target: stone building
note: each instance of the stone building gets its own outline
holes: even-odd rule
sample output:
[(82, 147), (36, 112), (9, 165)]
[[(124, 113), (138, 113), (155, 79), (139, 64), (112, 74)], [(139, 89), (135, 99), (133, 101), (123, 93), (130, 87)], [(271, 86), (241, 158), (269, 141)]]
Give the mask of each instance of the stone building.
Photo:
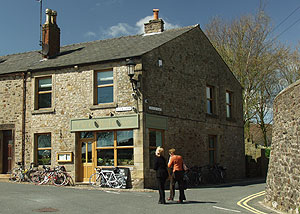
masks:
[(218, 162), (227, 168), (228, 179), (245, 177), (245, 156), (243, 134), (242, 101), (242, 87), (207, 38), (198, 25), (168, 30), (164, 30), (164, 21), (158, 17), (158, 10), (154, 10), (154, 19), (145, 24), (144, 34), (63, 46), (59, 46), (60, 30), (56, 24), (56, 11), (47, 10), (47, 18), (43, 28), (43, 52), (35, 51), (0, 57), (0, 173), (6, 173), (18, 162), (24, 162), (27, 166), (32, 162), (54, 166), (62, 163), (78, 182), (86, 182), (96, 166), (103, 167), (115, 166), (129, 168), (132, 187), (141, 188), (154, 186), (154, 171), (152, 167), (152, 158), (156, 146), (163, 146), (166, 151), (173, 147), (183, 156), (187, 165), (191, 166), (196, 165), (201, 166)]
[(267, 183), (265, 201), (266, 204), (276, 209), (290, 213), (299, 213), (300, 203), (300, 145), (299, 141), (300, 129), (300, 101), (299, 103), (300, 95), (300, 80), (283, 90), (276, 98), (274, 104), (274, 119), (272, 140), (271, 153), (267, 179)]

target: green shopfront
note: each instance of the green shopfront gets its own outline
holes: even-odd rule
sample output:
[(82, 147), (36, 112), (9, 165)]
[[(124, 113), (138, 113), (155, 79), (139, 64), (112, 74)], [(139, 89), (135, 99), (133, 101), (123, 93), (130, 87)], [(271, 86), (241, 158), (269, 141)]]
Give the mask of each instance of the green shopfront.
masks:
[(167, 129), (167, 118), (160, 116), (148, 114), (141, 115), (135, 114), (118, 116), (84, 119), (71, 119), (71, 132), (76, 133), (75, 160), (75, 180), (81, 182), (88, 182), (90, 175), (94, 173), (94, 167), (124, 167), (129, 169), (131, 174), (130, 176), (133, 181), (132, 186), (144, 188), (146, 179), (145, 175), (153, 174), (152, 165), (155, 148), (164, 144), (165, 132)]

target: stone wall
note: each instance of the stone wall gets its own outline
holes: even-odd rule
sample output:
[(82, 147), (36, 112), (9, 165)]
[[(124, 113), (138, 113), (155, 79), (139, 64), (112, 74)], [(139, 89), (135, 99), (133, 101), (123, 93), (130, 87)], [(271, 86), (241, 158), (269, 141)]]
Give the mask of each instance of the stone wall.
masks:
[(300, 206), (300, 145), (299, 141), (300, 131), (300, 81), (297, 81), (281, 92), (276, 98), (274, 104), (274, 119), (272, 141), (271, 153), (267, 179), (266, 195), (264, 200), (266, 204), (276, 209), (290, 213), (298, 213), (298, 209)]
[(13, 156), (17, 157), (16, 159), (12, 160), (12, 164), (22, 161), (22, 118), (23, 108), (22, 104), (23, 98), (23, 78), (21, 74), (17, 75), (0, 76), (0, 118), (0, 130), (12, 130), (13, 137), (14, 141), (13, 150)]
[[(208, 139), (208, 135), (217, 135), (217, 156), (216, 161), (227, 168), (228, 179), (241, 178), (245, 176), (245, 155), (243, 133), (242, 102), (242, 88), (231, 72), (214, 49), (204, 34), (198, 27), (181, 37), (177, 38), (145, 55), (143, 59), (143, 68), (142, 85), (144, 85), (144, 99), (148, 101), (144, 105), (144, 111), (153, 114), (162, 115), (168, 117), (168, 128), (165, 139), (165, 151), (173, 147), (177, 149), (178, 153), (182, 155), (189, 166), (203, 166), (209, 164)], [(215, 90), (216, 110), (213, 115), (206, 114), (206, 85), (213, 86)], [(225, 94), (226, 90), (232, 91), (234, 96), (233, 107), (233, 116), (232, 120), (226, 119), (225, 98)], [(149, 110), (149, 106), (153, 106), (161, 108), (162, 112)], [(146, 172), (150, 169), (145, 168)], [(159, 64), (160, 59), (161, 67)]]

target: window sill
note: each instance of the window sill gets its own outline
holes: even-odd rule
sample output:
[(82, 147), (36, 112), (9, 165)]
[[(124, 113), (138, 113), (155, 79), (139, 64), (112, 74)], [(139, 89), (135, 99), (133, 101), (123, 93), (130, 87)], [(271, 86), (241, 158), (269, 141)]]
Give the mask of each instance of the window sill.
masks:
[(50, 114), (55, 113), (55, 109), (53, 108), (46, 108), (48, 109), (44, 109), (32, 110), (32, 115), (41, 114)]
[(104, 104), (94, 105), (90, 107), (90, 110), (104, 109), (111, 108), (116, 108), (117, 106), (117, 104), (115, 103), (108, 103)]

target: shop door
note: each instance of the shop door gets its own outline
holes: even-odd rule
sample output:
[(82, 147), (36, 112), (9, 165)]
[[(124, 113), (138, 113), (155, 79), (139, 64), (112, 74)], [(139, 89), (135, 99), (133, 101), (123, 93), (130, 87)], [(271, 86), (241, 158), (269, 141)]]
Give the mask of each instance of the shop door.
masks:
[(94, 173), (95, 161), (95, 144), (92, 140), (88, 141), (81, 142), (81, 154), (82, 172), (83, 182), (87, 182), (89, 181), (89, 177)]

